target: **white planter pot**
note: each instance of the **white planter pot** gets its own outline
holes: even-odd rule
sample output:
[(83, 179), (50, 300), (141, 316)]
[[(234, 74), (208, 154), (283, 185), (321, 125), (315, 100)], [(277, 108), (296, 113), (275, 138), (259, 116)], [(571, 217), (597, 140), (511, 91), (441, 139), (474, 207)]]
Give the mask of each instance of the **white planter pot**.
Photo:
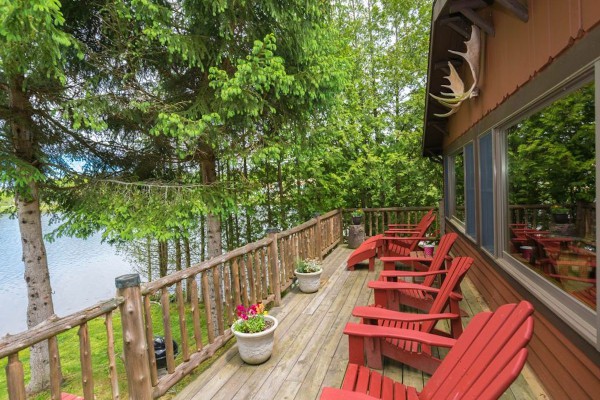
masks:
[(273, 326), (264, 331), (256, 333), (243, 333), (235, 331), (232, 324), (231, 329), (237, 340), (239, 354), (243, 361), (249, 364), (260, 364), (268, 360), (271, 356), (274, 344), (274, 336), (275, 330), (278, 326), (278, 322), (276, 318), (266, 314), (265, 319), (273, 321)]
[(297, 277), (300, 290), (305, 293), (312, 293), (318, 291), (320, 284), (320, 277), (322, 273), (322, 268), (320, 271), (312, 273), (302, 273), (295, 270), (295, 274)]

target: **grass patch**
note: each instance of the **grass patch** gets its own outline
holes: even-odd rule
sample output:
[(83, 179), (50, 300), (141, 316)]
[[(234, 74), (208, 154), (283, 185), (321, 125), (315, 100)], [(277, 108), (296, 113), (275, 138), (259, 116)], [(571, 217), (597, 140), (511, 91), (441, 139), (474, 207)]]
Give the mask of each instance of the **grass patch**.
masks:
[[(97, 318), (88, 322), (88, 327), (91, 347), (95, 399), (111, 399), (111, 393), (107, 347), (107, 336), (104, 318)], [(78, 326), (58, 336), (58, 340), (63, 379), (62, 391), (79, 395), (83, 394), (81, 379), (81, 367), (80, 363)], [(113, 329), (115, 344), (116, 367), (118, 372), (119, 392), (122, 398), (127, 398), (127, 384), (124, 361), (122, 354), (123, 344), (120, 313), (116, 310), (113, 315)], [(219, 349), (211, 359), (204, 362), (163, 397), (169, 399), (205, 370), (214, 360), (231, 346), (234, 341), (229, 341), (224, 348)], [(170, 303), (170, 324), (174, 340), (179, 344), (179, 353), (176, 357), (176, 366), (182, 362), (182, 344), (176, 303)], [(164, 336), (161, 307), (155, 302), (151, 307), (153, 331), (155, 335)], [(186, 303), (186, 321), (188, 344), (190, 349), (194, 349), (193, 324), (191, 314), (190, 305)], [(29, 366), (29, 348), (19, 353), (19, 357), (24, 367), (25, 377), (27, 383), (30, 375)], [(206, 324), (204, 318), (204, 308), (201, 304), (200, 309), (202, 333), (202, 341), (205, 346), (208, 342)], [(6, 374), (0, 374), (0, 399), (8, 398)], [(49, 399), (49, 392), (43, 392), (31, 398), (36, 400)], [(0, 360), (0, 368), (4, 369), (7, 363), (7, 358)]]

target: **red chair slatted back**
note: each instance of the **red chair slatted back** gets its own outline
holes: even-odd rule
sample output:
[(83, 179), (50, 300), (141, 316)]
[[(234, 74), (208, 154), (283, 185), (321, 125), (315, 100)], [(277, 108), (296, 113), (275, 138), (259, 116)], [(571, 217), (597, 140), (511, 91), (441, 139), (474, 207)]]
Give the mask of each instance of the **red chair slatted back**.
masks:
[(432, 400), (437, 399), (496, 399), (501, 396), (519, 374), (526, 360), (527, 354), (526, 346), (533, 334), (533, 308), (530, 303), (523, 301), (518, 304), (503, 305), (494, 312), (479, 313), (474, 317), (422, 391), (420, 398)]
[[(457, 290), (463, 278), (473, 263), (473, 259), (470, 257), (456, 257), (453, 261), (442, 283), (429, 311), (430, 314), (435, 314), (442, 313), (446, 308), (450, 300), (450, 296), (452, 292)], [(421, 331), (426, 332), (431, 332), (437, 321), (427, 321), (422, 324)]]
[[(458, 233), (449, 233), (442, 236), (439, 245), (430, 265), (429, 272), (433, 272), (441, 270), (444, 264), (445, 260), (458, 236)], [(428, 286), (432, 286), (435, 279), (436, 279), (436, 275), (430, 275), (425, 278), (422, 285)]]

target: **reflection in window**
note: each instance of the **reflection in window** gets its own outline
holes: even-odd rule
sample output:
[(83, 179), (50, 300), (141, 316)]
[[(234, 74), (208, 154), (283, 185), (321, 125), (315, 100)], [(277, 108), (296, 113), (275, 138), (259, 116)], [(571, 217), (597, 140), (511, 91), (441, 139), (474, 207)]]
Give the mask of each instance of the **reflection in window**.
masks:
[(465, 201), (464, 168), (464, 155), (462, 151), (454, 156), (454, 172), (455, 194), (455, 203), (454, 216), (461, 221), (465, 222)]
[(590, 83), (552, 103), (540, 111), (516, 124), (508, 130), (508, 141), (509, 227), (510, 236), (508, 246), (512, 255), (523, 263), (591, 308), (596, 310), (595, 156), (595, 139), (594, 84)]

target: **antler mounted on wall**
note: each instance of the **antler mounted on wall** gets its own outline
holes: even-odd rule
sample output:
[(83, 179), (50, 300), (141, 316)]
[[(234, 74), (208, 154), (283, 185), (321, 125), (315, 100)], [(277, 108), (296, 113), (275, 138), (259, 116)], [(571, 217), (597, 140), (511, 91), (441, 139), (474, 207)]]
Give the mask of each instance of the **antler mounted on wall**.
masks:
[(448, 52), (461, 56), (469, 65), (473, 78), (473, 82), (469, 90), (465, 91), (465, 86), (463, 81), (450, 61), (448, 64), (450, 71), (449, 75), (445, 77), (450, 83), (442, 86), (448, 88), (452, 92), (441, 92), (442, 97), (436, 96), (430, 93), (430, 96), (437, 100), (443, 105), (451, 109), (446, 114), (433, 114), (439, 117), (447, 117), (457, 112), (463, 101), (469, 98), (477, 96), (476, 88), (479, 76), (479, 68), (481, 45), (481, 36), (480, 29), (476, 26), (472, 24), (471, 36), (469, 40), (465, 42), (466, 50), (464, 53), (452, 50)]

